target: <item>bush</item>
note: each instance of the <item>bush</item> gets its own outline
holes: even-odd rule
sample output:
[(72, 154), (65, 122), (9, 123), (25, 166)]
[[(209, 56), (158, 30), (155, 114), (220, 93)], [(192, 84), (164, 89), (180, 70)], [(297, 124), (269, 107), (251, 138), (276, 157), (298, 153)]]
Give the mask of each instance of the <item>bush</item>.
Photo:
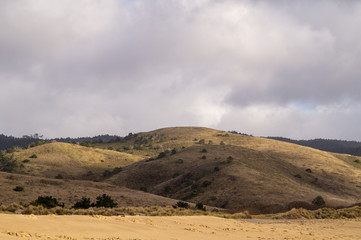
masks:
[(114, 201), (109, 195), (105, 194), (102, 195), (97, 197), (96, 200), (96, 201), (94, 205), (96, 207), (101, 207), (110, 208), (117, 207), (118, 204), (115, 202)]
[(176, 205), (177, 207), (184, 208), (189, 208), (189, 204), (185, 202), (181, 201), (178, 201)]
[(32, 158), (37, 158), (37, 155), (35, 154), (33, 154), (29, 157)]
[(169, 193), (171, 191), (171, 187), (170, 186), (166, 186), (165, 185), (164, 190), (165, 193)]
[(63, 179), (64, 178), (62, 174), (59, 174), (54, 177), (57, 179)]
[(232, 163), (232, 162), (234, 158), (231, 156), (230, 155), (227, 159), (227, 163)]
[(294, 177), (302, 179), (300, 178), (302, 178), (300, 174), (296, 174), (295, 176), (294, 174)]
[(215, 167), (214, 168), (214, 172), (216, 172), (220, 170), (221, 169), (217, 166)]
[(10, 157), (6, 156), (0, 151), (0, 171), (8, 172), (12, 172), (16, 167), (17, 166), (16, 162), (17, 161), (13, 159), (13, 156)]
[(206, 159), (206, 156), (204, 155), (200, 158), (202, 159)]
[(46, 208), (53, 208), (59, 206), (64, 207), (64, 204), (60, 204), (57, 199), (52, 197), (53, 196), (39, 196), (38, 199), (30, 203), (30, 205), (38, 206), (40, 205)]
[(202, 152), (203, 153), (207, 153), (207, 149), (202, 149), (201, 153)]
[(211, 182), (206, 180), (206, 181), (203, 182), (201, 186), (205, 188), (206, 187), (210, 185), (211, 183)]
[(305, 171), (309, 173), (312, 173), (312, 170), (309, 168), (308, 167)]
[(359, 159), (355, 159), (357, 160), (354, 160), (354, 162), (360, 164), (361, 162)]
[(172, 177), (175, 178), (179, 176), (180, 174), (177, 172), (175, 172)]
[(220, 145), (224, 145), (226, 144), (222, 141), (221, 140)]
[(166, 156), (166, 152), (160, 152), (157, 158), (157, 159), (162, 158)]
[(319, 206), (321, 206), (325, 205), (325, 202), (323, 198), (321, 197), (323, 196), (317, 196), (314, 200), (313, 198), (312, 204)]
[(171, 152), (171, 155), (173, 155), (177, 153), (177, 149), (175, 148), (173, 148)]
[(25, 159), (24, 161), (23, 159), (23, 163), (27, 163), (31, 161), (29, 159)]
[(72, 207), (72, 208), (77, 209), (87, 209), (91, 207), (90, 198), (82, 197), (82, 199), (74, 204)]
[(205, 139), (200, 139), (202, 140), (199, 140), (198, 144), (205, 144)]
[(184, 163), (184, 160), (183, 159), (179, 159), (175, 161), (177, 162), (176, 163), (180, 164)]
[(20, 192), (24, 191), (24, 187), (22, 186), (17, 186), (12, 190), (19, 192)]
[(196, 204), (196, 208), (203, 211), (206, 211), (206, 209), (203, 204), (204, 203), (199, 202)]

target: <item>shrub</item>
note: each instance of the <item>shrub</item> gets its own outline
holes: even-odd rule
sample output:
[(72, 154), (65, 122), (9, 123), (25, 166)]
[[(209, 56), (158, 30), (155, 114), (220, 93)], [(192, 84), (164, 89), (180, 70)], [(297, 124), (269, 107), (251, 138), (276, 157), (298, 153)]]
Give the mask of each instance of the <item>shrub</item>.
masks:
[(108, 147), (108, 150), (114, 150), (114, 148), (112, 147)]
[(360, 164), (361, 162), (359, 159), (355, 159), (357, 160), (354, 160), (354, 162)]
[(12, 190), (19, 192), (20, 192), (24, 191), (24, 187), (22, 186), (17, 186)]
[(206, 211), (206, 209), (203, 204), (204, 203), (199, 202), (196, 204), (196, 208), (203, 211)]
[(157, 158), (157, 159), (162, 158), (166, 156), (166, 152), (160, 152)]
[(297, 178), (302, 178), (300, 174), (296, 174), (296, 175), (293, 176)]
[(144, 187), (140, 187), (140, 190), (144, 192), (147, 192), (147, 188), (143, 186)]
[(207, 153), (207, 149), (202, 149), (201, 153), (202, 152), (203, 153)]
[(29, 157), (32, 158), (37, 158), (37, 155), (35, 154), (33, 154)]
[(209, 145), (212, 145), (213, 143), (212, 139), (211, 141), (210, 139), (208, 142)]
[(90, 198), (82, 197), (82, 199), (74, 204), (72, 207), (72, 208), (77, 209), (87, 209), (91, 207)]
[(308, 167), (305, 171), (309, 173), (312, 173), (312, 170), (309, 168)]
[(64, 178), (62, 174), (58, 174), (58, 175), (54, 177), (57, 179), (63, 179)]
[(203, 182), (201, 186), (205, 188), (206, 187), (210, 185), (211, 183), (211, 182), (206, 180), (206, 181)]
[(175, 172), (172, 177), (175, 178), (179, 176), (180, 174), (177, 172)]
[(64, 207), (64, 204), (60, 204), (57, 199), (52, 197), (53, 196), (39, 196), (38, 199), (30, 203), (30, 205), (38, 206), (40, 205), (46, 208), (53, 208), (59, 206)]
[(13, 159), (13, 156), (10, 157), (6, 156), (0, 151), (0, 171), (11, 172), (16, 168), (17, 164), (16, 165), (16, 160)]
[(184, 160), (183, 159), (179, 159), (175, 161), (177, 162), (176, 163), (180, 164), (184, 163)]
[(220, 145), (224, 145), (226, 144), (222, 141), (221, 140)]
[(27, 163), (31, 161), (29, 159), (25, 159), (24, 161), (23, 159), (23, 163)]
[(128, 151), (132, 149), (128, 146), (125, 146), (123, 147), (124, 151)]
[(202, 159), (206, 159), (206, 156), (204, 155), (200, 158)]
[(312, 204), (319, 206), (321, 206), (325, 205), (325, 202), (322, 196), (317, 196), (316, 198), (312, 200)]
[(231, 156), (230, 155), (227, 159), (227, 163), (231, 163), (232, 162), (234, 158)]
[(173, 148), (171, 152), (171, 155), (173, 155), (177, 153), (177, 149), (175, 148)]
[(184, 208), (189, 208), (189, 204), (185, 202), (181, 201), (178, 201), (176, 205), (177, 207)]
[(105, 194), (102, 195), (97, 197), (96, 200), (96, 201), (94, 205), (96, 207), (101, 207), (110, 208), (117, 207), (118, 204), (115, 202), (114, 201), (109, 195)]
[(213, 168), (215, 169), (214, 170), (215, 172), (220, 170), (221, 169), (217, 166)]
[(200, 139), (198, 142), (198, 144), (205, 144), (205, 139)]

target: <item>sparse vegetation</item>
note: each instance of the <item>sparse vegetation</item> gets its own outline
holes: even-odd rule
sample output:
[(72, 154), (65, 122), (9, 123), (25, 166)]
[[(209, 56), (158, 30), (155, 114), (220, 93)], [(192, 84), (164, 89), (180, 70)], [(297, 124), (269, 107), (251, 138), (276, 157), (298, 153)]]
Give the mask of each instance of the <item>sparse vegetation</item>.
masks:
[(224, 141), (220, 141), (220, 145), (225, 145)]
[(77, 209), (87, 209), (91, 207), (92, 206), (91, 203), (90, 198), (82, 197), (82, 199), (75, 203), (72, 207), (72, 208)]
[(309, 168), (308, 167), (305, 171), (309, 173), (312, 173), (312, 170)]
[(179, 159), (175, 161), (177, 162), (176, 163), (180, 164), (184, 163), (184, 160), (183, 159)]
[(60, 204), (57, 199), (52, 197), (53, 196), (39, 196), (36, 200), (30, 203), (30, 205), (37, 206), (41, 205), (42, 206), (45, 208), (53, 208), (59, 206), (64, 207), (64, 204)]
[(295, 174), (294, 177), (302, 179), (301, 178), (303, 177), (299, 174)]
[(196, 204), (196, 208), (203, 211), (206, 211), (206, 209), (204, 205), (202, 204), (204, 203), (199, 202)]
[(17, 161), (13, 159), (13, 156), (9, 156), (11, 157), (4, 155), (0, 150), (0, 171), (8, 172), (12, 172), (16, 167), (17, 166), (16, 162)]
[(358, 159), (354, 160), (355, 163), (361, 164), (361, 161)]
[(201, 152), (203, 153), (207, 153), (207, 149), (204, 148), (204, 150), (203, 148)]
[(173, 148), (171, 152), (171, 155), (173, 155), (177, 153), (177, 149), (175, 148)]
[(185, 202), (181, 201), (178, 201), (176, 205), (178, 207), (183, 208), (187, 208), (185, 209), (189, 208), (189, 204)]
[(205, 139), (200, 139), (198, 142), (198, 144), (205, 144)]
[(227, 157), (227, 163), (232, 163), (234, 159), (232, 156), (228, 156), (230, 157)]
[(214, 166), (214, 172), (220, 171), (220, 169), (217, 165), (215, 168)]
[(23, 163), (27, 163), (31, 161), (29, 159), (25, 159), (24, 161), (23, 159)]
[(206, 159), (207, 158), (206, 155), (204, 155), (200, 158), (202, 159)]
[(165, 152), (160, 152), (157, 158), (157, 159), (164, 158), (165, 157), (167, 153), (164, 151)]
[(37, 158), (38, 156), (36, 154), (32, 154), (29, 158)]
[(103, 195), (97, 197), (94, 206), (97, 207), (112, 208), (117, 207), (118, 204), (108, 195), (107, 194), (103, 194)]
[(13, 190), (17, 192), (21, 192), (24, 191), (24, 187), (22, 186), (16, 186)]
[(57, 179), (64, 179), (64, 178), (62, 174), (59, 174), (54, 177)]
[(312, 200), (312, 204), (319, 206), (324, 206), (325, 204), (325, 202), (322, 196), (317, 196), (316, 198)]

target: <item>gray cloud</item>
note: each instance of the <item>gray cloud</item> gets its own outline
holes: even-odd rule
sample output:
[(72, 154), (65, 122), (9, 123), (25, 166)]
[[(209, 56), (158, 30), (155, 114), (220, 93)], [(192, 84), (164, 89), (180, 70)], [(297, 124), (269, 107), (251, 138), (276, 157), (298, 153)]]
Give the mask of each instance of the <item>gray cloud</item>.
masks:
[(259, 1), (207, 0), (158, 1), (138, 0), (134, 1), (88, 0), (71, 1), (43, 0), (2, 1), (0, 9), (0, 97), (0, 131), (6, 134), (20, 135), (38, 132), (48, 137), (93, 135), (105, 133), (122, 134), (169, 126), (184, 125), (198, 125), (263, 135), (279, 135), (298, 138), (324, 137), (361, 140), (356, 121), (360, 115), (361, 67), (361, 3), (357, 1)]

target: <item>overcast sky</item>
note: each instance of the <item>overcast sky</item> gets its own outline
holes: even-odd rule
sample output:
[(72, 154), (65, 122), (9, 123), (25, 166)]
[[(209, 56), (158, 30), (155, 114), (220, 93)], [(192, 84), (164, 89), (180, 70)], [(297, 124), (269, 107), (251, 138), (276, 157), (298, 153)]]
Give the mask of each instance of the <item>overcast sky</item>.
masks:
[(323, 0), (273, 1), (251, 0), (76, 0), (0, 0), (0, 133), (16, 136), (35, 133), (43, 134), (45, 138), (89, 136), (104, 134), (125, 135), (130, 132), (150, 131), (158, 128), (176, 126), (202, 126), (225, 130), (234, 130), (260, 136), (281, 136), (299, 139), (324, 138), (352, 140), (361, 140), (361, 1)]

